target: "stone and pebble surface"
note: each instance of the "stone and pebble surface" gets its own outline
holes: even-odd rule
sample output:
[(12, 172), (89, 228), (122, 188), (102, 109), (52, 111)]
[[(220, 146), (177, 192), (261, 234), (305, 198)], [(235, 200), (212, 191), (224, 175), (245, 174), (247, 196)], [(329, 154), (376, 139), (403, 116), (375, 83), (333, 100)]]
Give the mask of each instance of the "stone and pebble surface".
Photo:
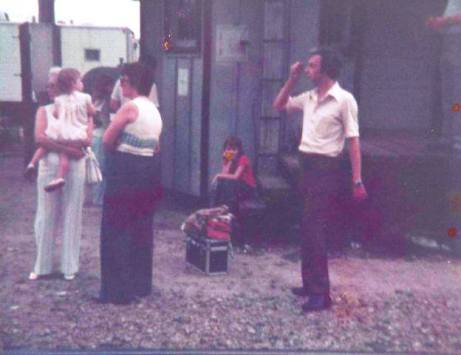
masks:
[[(0, 170), (0, 220), (0, 233), (2, 241), (0, 253), (0, 343), (7, 349), (52, 350), (71, 349), (181, 349), (316, 350), (348, 352), (461, 353), (461, 260), (444, 255), (395, 257), (370, 256), (347, 253), (330, 260), (333, 306), (329, 311), (305, 315), (301, 311), (302, 299), (291, 295), (289, 289), (300, 284), (299, 259), (296, 245), (281, 244), (252, 252), (236, 252), (227, 275), (208, 277), (184, 264), (185, 243), (178, 226), (186, 214), (169, 210), (160, 211), (155, 222), (156, 238), (154, 260), (155, 293), (135, 304), (123, 306), (94, 304), (90, 299), (97, 295), (99, 284), (99, 239), (100, 208), (85, 206), (80, 272), (74, 281), (64, 281), (60, 275), (32, 282), (26, 278), (32, 267), (35, 250), (32, 231), (35, 202), (34, 186), (11, 174), (19, 170), (20, 162), (14, 161), (15, 169)], [(61, 243), (57, 237), (57, 250)]]

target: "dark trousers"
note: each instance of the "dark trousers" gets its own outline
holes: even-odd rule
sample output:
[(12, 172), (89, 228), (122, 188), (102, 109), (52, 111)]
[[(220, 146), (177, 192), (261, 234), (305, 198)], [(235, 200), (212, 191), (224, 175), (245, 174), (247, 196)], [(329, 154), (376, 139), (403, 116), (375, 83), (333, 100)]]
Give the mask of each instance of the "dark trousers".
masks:
[(309, 155), (300, 153), (300, 157), (303, 173), (300, 189), (304, 200), (304, 210), (302, 222), (302, 233), (301, 250), (302, 266), (301, 264), (303, 286), (310, 294), (329, 294), (330, 289), (327, 254), (327, 228), (332, 221), (333, 211), (339, 190), (340, 176), (341, 178), (340, 161), (338, 158), (330, 158), (325, 156), (315, 155)]
[(104, 197), (100, 244), (101, 264), (101, 298), (110, 302), (119, 303), (131, 302), (136, 296), (147, 296), (152, 290), (153, 248), (153, 216), (159, 183), (158, 158), (136, 156), (123, 153), (114, 153), (107, 157), (107, 183)]
[(238, 180), (224, 179), (218, 179), (213, 203), (213, 206), (219, 206), (224, 204), (228, 206), (231, 212), (238, 215), (238, 210), (239, 202), (250, 198), (254, 196), (256, 189)]

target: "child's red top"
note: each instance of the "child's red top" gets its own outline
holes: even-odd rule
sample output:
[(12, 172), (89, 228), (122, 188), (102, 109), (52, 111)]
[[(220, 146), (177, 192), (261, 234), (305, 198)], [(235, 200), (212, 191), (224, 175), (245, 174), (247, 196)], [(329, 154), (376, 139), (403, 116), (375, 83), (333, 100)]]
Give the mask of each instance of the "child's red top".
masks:
[(237, 168), (241, 166), (243, 166), (244, 167), (243, 172), (240, 179), (245, 183), (250, 186), (252, 187), (256, 187), (256, 182), (250, 162), (249, 158), (245, 155), (241, 155), (238, 161)]

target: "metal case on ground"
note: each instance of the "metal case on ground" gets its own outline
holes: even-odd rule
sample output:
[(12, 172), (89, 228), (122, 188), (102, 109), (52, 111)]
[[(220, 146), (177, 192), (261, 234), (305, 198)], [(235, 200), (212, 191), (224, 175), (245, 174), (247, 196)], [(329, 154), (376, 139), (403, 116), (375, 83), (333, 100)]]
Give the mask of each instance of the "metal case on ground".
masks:
[(186, 262), (203, 272), (209, 275), (227, 274), (229, 261), (229, 242), (225, 241), (206, 238), (201, 238), (186, 236)]

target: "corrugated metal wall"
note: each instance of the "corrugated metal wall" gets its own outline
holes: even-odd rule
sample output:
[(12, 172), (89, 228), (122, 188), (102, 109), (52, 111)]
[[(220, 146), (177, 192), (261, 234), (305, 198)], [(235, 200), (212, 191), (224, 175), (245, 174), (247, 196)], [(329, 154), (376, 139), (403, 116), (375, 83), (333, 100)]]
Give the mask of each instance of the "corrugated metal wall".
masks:
[[(163, 121), (163, 131), (161, 140), (162, 182), (166, 188), (195, 196), (200, 196), (200, 180), (202, 111), (203, 53), (182, 53), (166, 52), (162, 50), (164, 11), (165, 1), (141, 1), (141, 52), (156, 57), (158, 61), (156, 73), (156, 81), (159, 92), (160, 110)], [(180, 79), (181, 88), (177, 87)]]
[[(299, 142), (300, 116), (286, 117), (272, 111), (270, 105), (276, 93), (287, 77), (290, 64), (298, 60), (306, 62), (309, 49), (319, 44), (321, 12), (327, 10), (320, 0), (211, 0), (211, 32), (201, 38), (211, 38), (211, 62), (208, 139), (208, 171), (201, 171), (203, 66), (203, 52), (192, 54), (178, 54), (162, 51), (164, 1), (143, 1), (141, 15), (144, 19), (142, 27), (144, 51), (159, 58), (158, 77), (161, 111), (165, 123), (162, 144), (162, 176), (166, 187), (189, 194), (200, 196), (200, 174), (208, 174), (210, 178), (220, 170), (221, 160), (220, 155), (222, 143), (229, 134), (241, 136), (246, 151), (261, 173), (275, 173), (277, 166), (277, 157), (280, 151), (296, 146)], [(375, 0), (362, 2), (366, 5), (366, 29), (359, 28), (362, 42), (354, 50), (342, 79), (343, 86), (359, 95), (361, 129), (426, 131), (433, 125), (435, 88), (437, 64), (436, 37), (424, 25), (425, 18), (439, 11), (440, 0)], [(242, 35), (238, 55), (227, 60), (219, 51), (223, 48), (219, 36), (237, 36)], [(353, 13), (349, 13), (344, 30), (344, 44), (348, 44)], [(303, 77), (295, 89), (294, 94), (310, 88), (311, 84)], [(178, 95), (178, 79), (187, 81), (187, 95)]]
[[(259, 108), (261, 97), (260, 79), (262, 67), (261, 49), (262, 21), (263, 1), (224, 0), (213, 0), (212, 5), (212, 42), (210, 116), (209, 149), (209, 170), (211, 178), (221, 170), (221, 153), (222, 145), (226, 137), (230, 135), (237, 135), (242, 139), (245, 151), (254, 163), (257, 147), (257, 127), (259, 119)], [(217, 48), (220, 44), (217, 36), (218, 28), (222, 25), (228, 26), (227, 31), (247, 30), (246, 38), (249, 43), (242, 48), (242, 58), (234, 60), (222, 58), (217, 55)]]
[[(221, 169), (221, 147), (227, 136), (236, 135), (243, 139), (244, 148), (254, 165), (258, 164), (261, 171), (276, 171), (277, 154), (287, 140), (293, 139), (289, 134), (285, 135), (286, 127), (297, 120), (288, 121), (273, 112), (270, 106), (275, 94), (288, 76), (288, 62), (306, 59), (308, 50), (318, 42), (319, 0), (211, 0), (211, 33), (202, 35), (202, 39), (211, 37), (211, 69), (209, 111), (208, 154), (209, 158), (208, 172), (201, 171), (201, 150), (203, 71), (203, 51), (194, 54), (167, 52), (162, 50), (164, 1), (142, 1), (141, 16), (142, 35), (141, 42), (141, 51), (159, 58), (156, 80), (159, 88), (160, 108), (164, 122), (164, 130), (161, 144), (162, 164), (162, 177), (165, 187), (196, 196), (200, 195), (200, 174), (208, 174), (210, 180)], [(224, 54), (220, 52), (228, 43), (217, 35), (222, 36), (241, 36), (241, 42), (237, 41), (237, 46)], [(178, 80), (188, 80), (188, 95), (178, 95)], [(281, 9), (280, 14), (271, 10)], [(308, 85), (303, 79), (302, 85)]]
[(376, 130), (383, 129), (421, 131), (426, 131), (430, 129), (433, 117), (434, 99), (438, 93), (433, 89), (437, 87), (434, 82), (438, 64), (437, 41), (436, 34), (425, 26), (425, 22), (428, 17), (438, 12), (440, 5), (440, 1), (428, 0), (407, 0), (403, 1), (395, 0), (380, 0), (367, 2), (366, 26), (361, 51), (360, 114), (362, 128)]

